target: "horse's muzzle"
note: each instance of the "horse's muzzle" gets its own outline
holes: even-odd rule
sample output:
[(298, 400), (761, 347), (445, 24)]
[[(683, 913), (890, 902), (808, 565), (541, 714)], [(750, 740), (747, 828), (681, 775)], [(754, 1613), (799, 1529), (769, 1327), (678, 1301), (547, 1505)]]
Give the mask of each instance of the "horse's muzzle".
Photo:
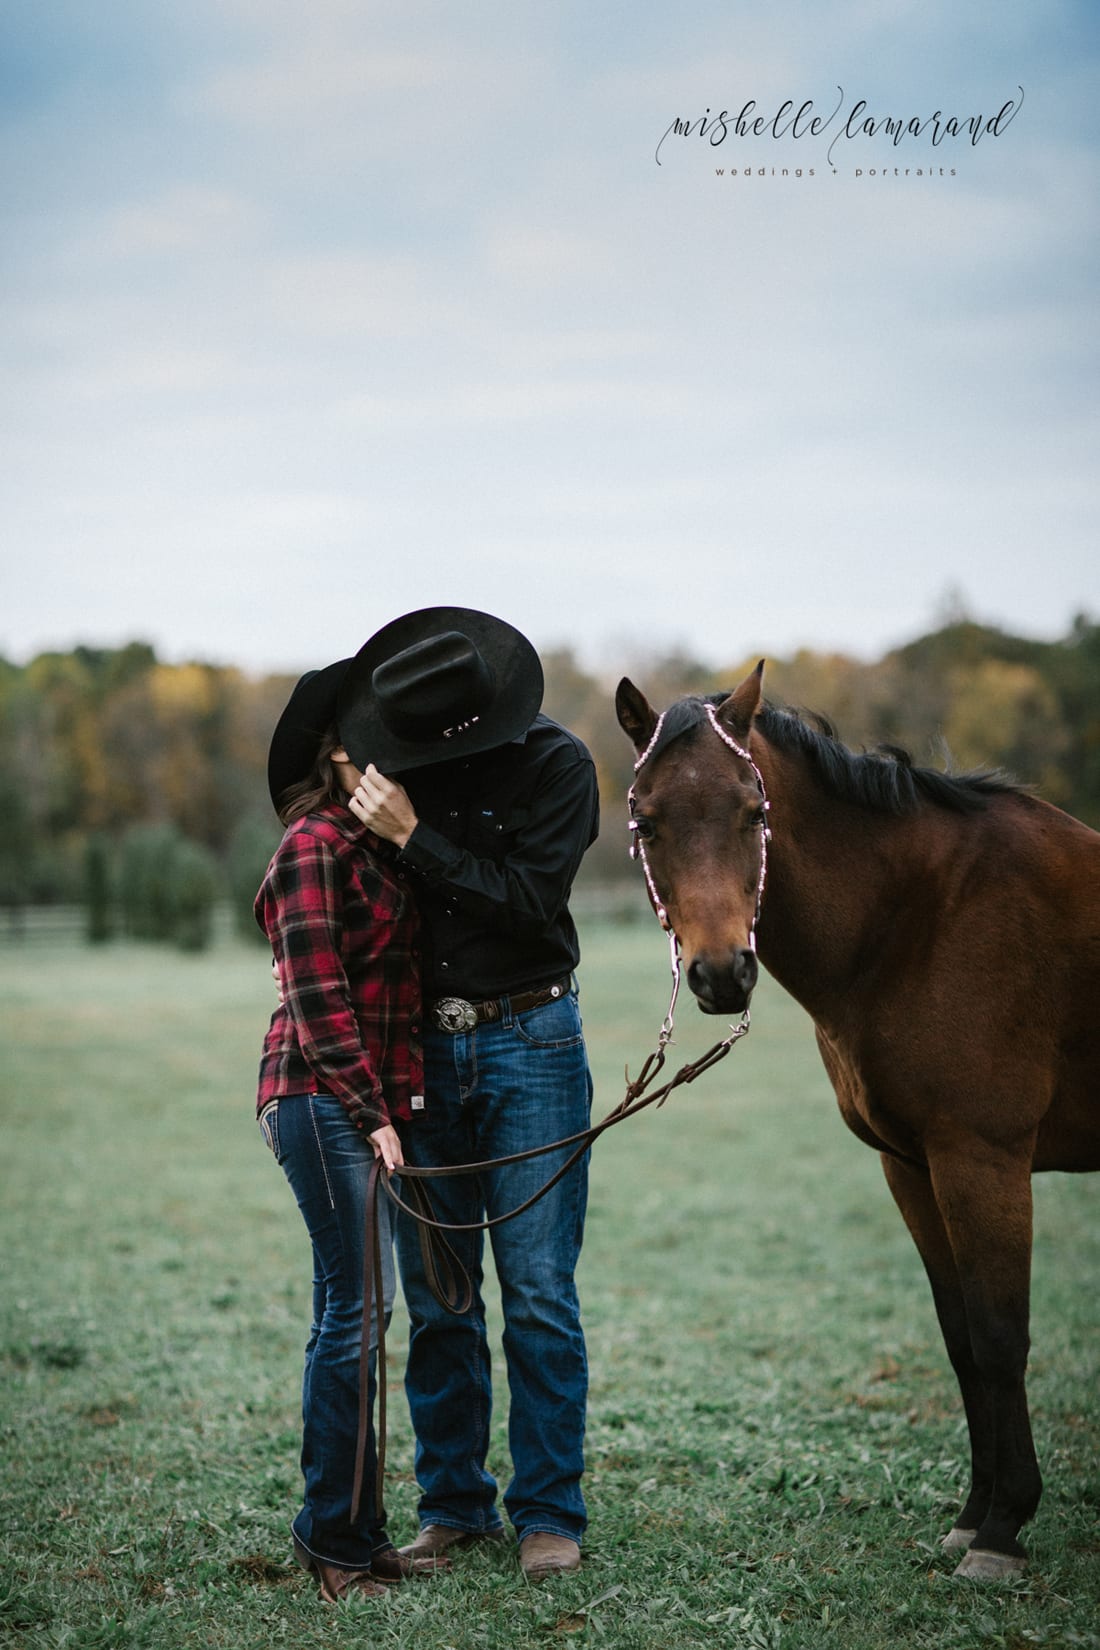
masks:
[(703, 1012), (713, 1014), (743, 1012), (757, 983), (758, 969), (756, 953), (747, 947), (731, 952), (720, 964), (700, 953), (691, 963), (687, 971), (687, 982)]

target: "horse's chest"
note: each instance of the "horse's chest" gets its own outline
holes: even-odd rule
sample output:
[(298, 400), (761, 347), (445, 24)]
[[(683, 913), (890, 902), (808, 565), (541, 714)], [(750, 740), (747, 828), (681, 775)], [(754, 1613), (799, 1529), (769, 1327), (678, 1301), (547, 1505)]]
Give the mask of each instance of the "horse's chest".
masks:
[(852, 1133), (872, 1149), (910, 1160), (924, 1161), (918, 1138), (895, 1108), (883, 1102), (857, 1056), (827, 1034), (819, 1027), (815, 1027), (817, 1040), (822, 1060), (835, 1092), (842, 1118)]

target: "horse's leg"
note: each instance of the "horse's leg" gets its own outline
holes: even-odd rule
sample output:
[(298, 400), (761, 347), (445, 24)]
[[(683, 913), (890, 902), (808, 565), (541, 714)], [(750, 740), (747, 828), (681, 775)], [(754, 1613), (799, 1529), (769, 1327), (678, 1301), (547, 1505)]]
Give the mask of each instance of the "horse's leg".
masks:
[(1018, 1539), (1020, 1529), (1036, 1512), (1043, 1486), (1032, 1437), (1026, 1389), (1028, 1355), (1032, 1234), (1031, 1154), (997, 1151), (972, 1140), (963, 1150), (929, 1155), (932, 1184), (955, 1255), (975, 1361), (986, 1387), (993, 1414), (996, 1463), (992, 1502), (957, 1573), (993, 1579), (1022, 1570), (1026, 1554)]
[(935, 1199), (928, 1170), (883, 1154), (881, 1158), (888, 1184), (923, 1261), (928, 1276), (945, 1346), (959, 1385), (968, 1425), (971, 1453), (971, 1479), (969, 1493), (951, 1531), (942, 1540), (946, 1550), (969, 1548), (992, 1503), (995, 1472), (995, 1436), (992, 1405), (974, 1358), (964, 1300), (950, 1240)]
[[(980, 1464), (982, 1485), (991, 1446), (994, 1466), (991, 1499), (958, 1573), (984, 1578), (1008, 1575), (1022, 1568), (1025, 1555), (1017, 1537), (1021, 1526), (1033, 1515), (1041, 1495), (1041, 1480), (1032, 1440), (1025, 1385), (1029, 1338), (1029, 1296), (1032, 1223), (1030, 1161), (968, 1143), (966, 1151), (930, 1153), (930, 1183), (955, 1262), (973, 1366), (985, 1396), (977, 1402), (978, 1432), (972, 1441), (973, 1459)], [(972, 1411), (965, 1381), (960, 1377), (969, 1422)], [(977, 1503), (969, 1503), (963, 1514), (981, 1512)]]

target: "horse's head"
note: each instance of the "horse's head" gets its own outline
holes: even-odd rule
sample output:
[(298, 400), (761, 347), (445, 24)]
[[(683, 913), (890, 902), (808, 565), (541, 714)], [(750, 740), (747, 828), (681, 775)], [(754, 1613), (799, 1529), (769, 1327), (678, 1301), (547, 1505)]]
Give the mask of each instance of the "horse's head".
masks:
[(752, 723), (760, 703), (763, 661), (725, 701), (710, 709), (703, 700), (684, 700), (659, 717), (642, 693), (625, 677), (615, 693), (618, 718), (639, 756), (631, 796), (632, 825), (646, 869), (651, 896), (680, 940), (688, 983), (704, 1013), (738, 1013), (746, 1008), (757, 978), (754, 928), (764, 872), (766, 808), (758, 773), (747, 753)]

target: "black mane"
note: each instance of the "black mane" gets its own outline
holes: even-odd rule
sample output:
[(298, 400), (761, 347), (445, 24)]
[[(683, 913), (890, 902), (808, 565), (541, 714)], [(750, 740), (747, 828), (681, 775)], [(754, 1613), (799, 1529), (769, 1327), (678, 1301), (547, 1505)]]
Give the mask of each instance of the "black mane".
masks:
[[(804, 758), (827, 794), (874, 811), (899, 815), (912, 811), (923, 801), (960, 813), (979, 811), (999, 794), (1027, 795), (1027, 789), (1001, 770), (983, 770), (953, 774), (914, 765), (908, 752), (887, 744), (857, 754), (843, 744), (826, 718), (766, 702), (755, 719), (760, 731), (776, 748)], [(673, 737), (699, 724), (705, 716), (705, 704), (720, 705), (728, 695), (717, 693), (682, 701), (669, 712), (665, 722), (673, 723), (666, 736)]]

